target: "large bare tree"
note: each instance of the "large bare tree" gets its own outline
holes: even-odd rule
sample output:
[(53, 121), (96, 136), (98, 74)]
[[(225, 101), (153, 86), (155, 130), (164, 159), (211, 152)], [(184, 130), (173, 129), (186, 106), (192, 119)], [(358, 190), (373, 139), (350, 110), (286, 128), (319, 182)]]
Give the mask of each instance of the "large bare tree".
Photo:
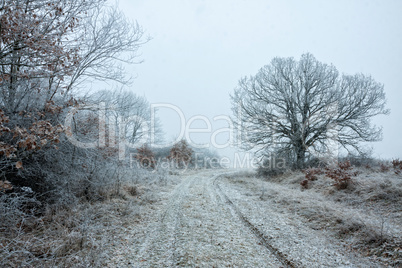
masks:
[(241, 79), (231, 98), (235, 117), (234, 121), (239, 131), (238, 137), (243, 147), (249, 149), (253, 148), (264, 154), (270, 154), (274, 151), (287, 155), (294, 163), (299, 168), (303, 166), (306, 158), (313, 153), (325, 153), (340, 146), (348, 150), (362, 151), (361, 142), (369, 142), (381, 140), (381, 128), (372, 125), (371, 117), (381, 114), (385, 114), (389, 112), (385, 107), (386, 100), (383, 85), (375, 81), (372, 77), (361, 74), (349, 75), (340, 75), (334, 66), (318, 62), (312, 54), (304, 54), (299, 61), (289, 58), (274, 58), (269, 65), (263, 66), (255, 76), (246, 77)]

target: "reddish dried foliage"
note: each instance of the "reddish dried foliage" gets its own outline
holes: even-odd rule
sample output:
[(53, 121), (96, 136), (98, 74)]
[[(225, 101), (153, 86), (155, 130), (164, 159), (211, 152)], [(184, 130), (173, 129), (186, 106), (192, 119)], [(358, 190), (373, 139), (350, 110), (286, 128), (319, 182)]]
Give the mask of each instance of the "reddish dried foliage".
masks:
[(388, 172), (390, 169), (390, 167), (382, 163), (380, 165), (380, 171), (383, 172)]
[(400, 173), (401, 175), (402, 169), (402, 161), (398, 159), (394, 159), (392, 162), (393, 168), (394, 168), (394, 172), (399, 175)]
[[(56, 105), (53, 100), (56, 92), (63, 93), (63, 83), (65, 76), (71, 75), (78, 64), (80, 60), (77, 47), (67, 45), (67, 38), (77, 26), (78, 19), (65, 9), (70, 6), (67, 2), (46, 0), (42, 1), (22, 1), (4, 0), (0, 10), (0, 63), (2, 67), (0, 74), (0, 87), (3, 93), (0, 115), (0, 159), (5, 166), (14, 163), (17, 168), (22, 168), (22, 161), (33, 152), (58, 143), (60, 134), (63, 130), (61, 125), (54, 123), (54, 119), (62, 112), (63, 107)], [(29, 103), (29, 92), (37, 92), (37, 96), (41, 96), (43, 103), (34, 103), (34, 101), (28, 105), (21, 105), (25, 94)], [(14, 158), (21, 160), (15, 163)]]
[(312, 181), (317, 180), (317, 176), (325, 173), (326, 176), (334, 180), (335, 182), (333, 185), (338, 189), (346, 189), (349, 185), (352, 179), (352, 177), (357, 176), (358, 172), (353, 172), (352, 169), (353, 169), (349, 160), (344, 162), (339, 162), (336, 168), (326, 167), (325, 170), (318, 168), (308, 168), (302, 171), (305, 175), (305, 180), (301, 181), (300, 186), (306, 189), (309, 187), (309, 182)]
[(350, 163), (350, 161), (344, 161), (346, 162), (342, 162), (338, 163), (338, 167), (332, 168), (329, 167), (325, 168), (325, 175), (335, 181), (334, 186), (338, 189), (347, 189), (351, 182), (353, 177), (357, 176), (358, 172), (353, 172), (352, 169), (353, 169)]
[(305, 178), (307, 178), (300, 183), (300, 184), (303, 188), (307, 189), (309, 186), (309, 181), (314, 181), (318, 179), (317, 175), (320, 175), (324, 173), (322, 169), (320, 168), (311, 168), (312, 167), (302, 170), (305, 175)]
[(324, 173), (322, 169), (320, 168), (308, 168), (304, 170), (303, 169), (303, 174), (304, 173), (307, 180), (312, 181), (317, 180), (317, 175), (320, 175)]
[(4, 180), (0, 180), (0, 191), (4, 192), (7, 191), (12, 190), (13, 188), (12, 184), (10, 184), (12, 183), (6, 180), (2, 181)]
[(308, 189), (309, 184), (309, 180), (306, 179), (302, 181), (301, 180), (300, 184), (302, 188), (307, 189)]
[[(17, 125), (7, 126), (11, 124), (8, 116), (5, 115), (3, 110), (0, 109), (0, 137), (2, 141), (0, 143), (0, 157), (5, 157), (9, 159), (20, 157), (26, 152), (39, 150), (43, 147), (59, 143), (59, 134), (63, 131), (63, 127), (60, 125), (53, 126), (48, 120), (41, 120), (34, 117), (30, 114), (29, 115), (33, 121), (30, 127), (22, 127)], [(17, 168), (22, 168), (19, 160), (16, 165)]]
[(51, 1), (47, 4), (38, 6), (34, 1), (7, 1), (2, 10), (0, 18), (1, 52), (2, 65), (18, 65), (20, 61), (25, 68), (11, 68), (10, 73), (4, 72), (1, 73), (0, 82), (14, 82), (18, 78), (26, 79), (34, 77), (42, 77), (57, 76), (60, 80), (66, 72), (72, 71), (72, 67), (79, 63), (78, 50), (64, 45), (63, 42), (64, 35), (73, 31), (77, 24), (78, 19), (74, 17), (70, 18), (65, 14), (60, 2), (56, 3)]

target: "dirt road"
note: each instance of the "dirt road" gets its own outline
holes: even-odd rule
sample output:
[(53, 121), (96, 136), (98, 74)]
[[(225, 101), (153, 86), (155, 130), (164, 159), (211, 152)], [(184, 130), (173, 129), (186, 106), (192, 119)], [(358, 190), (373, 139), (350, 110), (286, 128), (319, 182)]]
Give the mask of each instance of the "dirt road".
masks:
[(229, 179), (222, 176), (228, 173), (213, 171), (203, 171), (182, 175), (182, 180), (166, 197), (164, 202), (156, 210), (153, 220), (147, 224), (144, 239), (136, 245), (130, 257), (126, 255), (125, 265), (131, 267), (378, 267), (354, 256), (345, 253), (345, 249), (329, 238), (321, 231), (313, 230), (305, 225), (295, 217), (275, 208), (274, 202), (264, 202), (264, 206), (259, 205), (254, 198), (243, 193), (237, 185), (231, 184)]
[(159, 221), (152, 225), (148, 238), (139, 252), (138, 261), (145, 266), (156, 267), (192, 266), (203, 267), (225, 267), (238, 266), (259, 267), (262, 263), (266, 267), (282, 267), (281, 262), (266, 248), (261, 243), (236, 215), (231, 207), (227, 205), (224, 198), (214, 183), (217, 176), (210, 172), (206, 172), (188, 176), (176, 187), (163, 210), (161, 211)]

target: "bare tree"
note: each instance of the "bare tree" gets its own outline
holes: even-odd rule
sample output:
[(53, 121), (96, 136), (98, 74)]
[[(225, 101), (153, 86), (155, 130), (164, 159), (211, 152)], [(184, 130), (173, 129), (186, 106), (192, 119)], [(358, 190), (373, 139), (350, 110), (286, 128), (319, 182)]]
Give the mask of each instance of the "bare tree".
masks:
[[(373, 142), (381, 139), (381, 128), (372, 125), (370, 120), (373, 116), (390, 113), (385, 107), (385, 95), (383, 85), (375, 81), (372, 77), (361, 74), (349, 75), (340, 75), (334, 66), (325, 64), (318, 61), (310, 54), (304, 54), (299, 61), (289, 58), (274, 58), (269, 65), (263, 66), (255, 76), (247, 77), (241, 79), (231, 98), (235, 121), (240, 131), (238, 135), (246, 149), (253, 148), (264, 154), (278, 151), (289, 156), (295, 163), (296, 167), (302, 167), (307, 156), (313, 153), (323, 153), (336, 149), (338, 145), (348, 150), (362, 151), (361, 142)], [(337, 143), (335, 148), (333, 142)]]
[[(118, 136), (121, 134), (117, 132), (124, 130), (124, 139), (130, 143), (134, 144), (144, 139), (147, 144), (151, 135), (150, 131), (154, 131), (153, 135), (156, 137), (156, 141), (160, 141), (162, 139), (163, 133), (161, 125), (157, 117), (151, 120), (151, 109), (149, 102), (143, 97), (139, 96), (132, 92), (127, 90), (103, 90), (93, 94), (89, 99), (88, 102), (103, 103), (105, 111), (106, 123), (109, 130), (115, 129), (116, 131), (113, 135)], [(151, 123), (155, 124), (152, 129)], [(122, 124), (124, 126), (117, 127)], [(125, 127), (123, 129), (119, 127)]]
[(66, 86), (67, 92), (81, 84), (89, 80), (114, 81), (125, 85), (130, 83), (131, 79), (124, 70), (124, 64), (132, 64), (139, 63), (137, 53), (139, 48), (151, 38), (143, 38), (144, 30), (135, 22), (129, 21), (119, 9), (115, 6), (107, 6), (101, 1), (98, 5), (89, 11), (80, 26), (77, 41), (73, 45), (80, 48), (79, 53), (80, 60), (69, 79)]

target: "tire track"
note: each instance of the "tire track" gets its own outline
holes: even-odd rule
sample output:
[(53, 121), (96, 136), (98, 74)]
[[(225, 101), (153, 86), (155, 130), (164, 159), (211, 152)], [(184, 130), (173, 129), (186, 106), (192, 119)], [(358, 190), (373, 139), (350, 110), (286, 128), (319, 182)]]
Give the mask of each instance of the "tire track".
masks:
[(171, 233), (172, 234), (171, 249), (171, 260), (172, 266), (176, 267), (179, 259), (180, 259), (179, 253), (177, 251), (177, 246), (180, 234), (180, 230), (182, 222), (183, 214), (182, 209), (181, 209), (184, 197), (188, 194), (189, 189), (194, 183), (194, 178), (190, 178), (190, 179), (185, 181), (184, 186), (176, 189), (173, 199), (170, 199), (174, 202), (171, 202), (162, 219), (162, 222), (164, 222), (166, 215), (170, 210), (170, 216), (173, 217), (173, 229)]
[[(179, 258), (177, 251), (177, 245), (180, 234), (179, 234), (181, 222), (183, 217), (181, 209), (182, 203), (185, 196), (188, 192), (188, 190), (194, 182), (194, 179), (190, 178), (191, 179), (185, 180), (176, 187), (169, 199), (168, 203), (164, 206), (165, 210), (160, 215), (157, 222), (154, 223), (153, 231), (147, 239), (138, 255), (143, 256), (142, 260), (147, 258), (148, 262), (155, 262), (155, 265), (161, 265), (157, 261), (166, 260), (163, 264), (164, 267), (177, 267), (177, 262)], [(160, 241), (164, 242), (165, 247), (161, 249), (157, 246)], [(140, 267), (149, 267), (145, 263)]]
[(269, 243), (269, 240), (272, 240), (272, 238), (268, 237), (260, 230), (251, 223), (241, 212), (238, 208), (228, 197), (222, 190), (220, 186), (217, 182), (220, 177), (229, 174), (222, 174), (216, 175), (212, 178), (215, 189), (224, 202), (230, 207), (241, 220), (246, 227), (250, 229), (264, 247), (266, 247), (285, 267), (292, 268), (298, 267), (281, 252), (276, 248)]

